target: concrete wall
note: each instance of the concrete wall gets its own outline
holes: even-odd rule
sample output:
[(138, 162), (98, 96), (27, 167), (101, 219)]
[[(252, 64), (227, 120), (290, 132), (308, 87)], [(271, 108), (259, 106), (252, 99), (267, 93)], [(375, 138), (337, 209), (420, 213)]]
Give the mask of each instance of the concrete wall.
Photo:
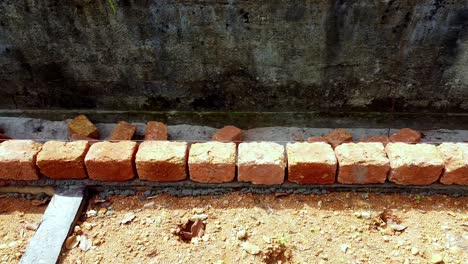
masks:
[(105, 0), (1, 0), (0, 5), (0, 108), (14, 108), (146, 110), (219, 111), (397, 111), (468, 112), (468, 1), (462, 0), (197, 0), (116, 0), (116, 14)]

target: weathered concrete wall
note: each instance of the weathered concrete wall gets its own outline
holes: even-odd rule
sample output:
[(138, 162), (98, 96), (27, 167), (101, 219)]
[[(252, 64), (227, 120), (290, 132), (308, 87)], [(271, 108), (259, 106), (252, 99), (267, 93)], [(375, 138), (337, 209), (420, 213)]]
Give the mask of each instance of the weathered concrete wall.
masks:
[(468, 1), (462, 0), (233, 0), (118, 0), (115, 15), (106, 0), (1, 0), (0, 5), (0, 108), (73, 108), (133, 110), (310, 111), (401, 111), (468, 112)]

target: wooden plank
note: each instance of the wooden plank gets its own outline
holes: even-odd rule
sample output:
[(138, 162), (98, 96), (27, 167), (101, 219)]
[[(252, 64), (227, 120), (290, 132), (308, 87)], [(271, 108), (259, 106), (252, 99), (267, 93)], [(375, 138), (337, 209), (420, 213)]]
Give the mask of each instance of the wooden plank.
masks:
[(30, 241), (25, 253), (19, 263), (26, 264), (51, 263), (56, 263), (60, 255), (63, 245), (84, 205), (85, 195), (85, 187), (69, 187), (67, 188), (61, 188), (57, 189), (55, 194), (52, 198), (42, 218), (39, 226), (34, 236)]

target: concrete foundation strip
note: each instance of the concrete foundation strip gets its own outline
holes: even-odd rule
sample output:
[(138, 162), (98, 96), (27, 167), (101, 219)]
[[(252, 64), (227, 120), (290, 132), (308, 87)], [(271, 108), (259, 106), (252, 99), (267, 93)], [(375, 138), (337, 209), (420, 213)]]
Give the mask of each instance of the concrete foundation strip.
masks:
[(81, 187), (62, 188), (58, 187), (43, 216), (40, 224), (34, 236), (30, 241), (25, 253), (19, 263), (26, 264), (53, 263), (57, 262), (63, 247), (64, 243), (82, 210), (85, 204), (85, 187)]

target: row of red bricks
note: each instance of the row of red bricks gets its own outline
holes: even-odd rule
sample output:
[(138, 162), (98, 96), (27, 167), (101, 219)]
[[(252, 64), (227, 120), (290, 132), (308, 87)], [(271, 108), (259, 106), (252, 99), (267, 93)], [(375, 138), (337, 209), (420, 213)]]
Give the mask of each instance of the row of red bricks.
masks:
[(389, 143), (385, 146), (381, 143), (344, 143), (333, 149), (330, 144), (322, 142), (303, 142), (289, 143), (285, 146), (271, 142), (246, 142), (238, 144), (213, 141), (209, 142), (189, 144), (185, 142), (157, 141), (145, 141), (140, 144), (132, 141), (120, 141), (116, 142), (104, 141), (91, 144), (87, 141), (62, 142), (58, 141), (48, 141), (43, 144), (28, 140), (9, 140), (0, 144), (0, 179), (17, 180), (38, 180), (41, 174), (52, 179), (81, 179), (88, 178), (100, 181), (127, 181), (137, 177), (143, 180), (165, 182), (179, 181), (189, 178), (194, 181), (205, 183), (221, 183), (234, 181), (237, 173), (237, 180), (257, 184), (280, 184), (285, 181), (286, 173), (289, 181), (304, 184), (329, 184), (337, 182), (347, 184), (360, 184), (383, 183), (387, 180), (401, 185), (428, 185), (438, 181), (444, 184), (453, 184), (468, 185), (468, 143), (444, 143), (438, 146), (427, 144)]

